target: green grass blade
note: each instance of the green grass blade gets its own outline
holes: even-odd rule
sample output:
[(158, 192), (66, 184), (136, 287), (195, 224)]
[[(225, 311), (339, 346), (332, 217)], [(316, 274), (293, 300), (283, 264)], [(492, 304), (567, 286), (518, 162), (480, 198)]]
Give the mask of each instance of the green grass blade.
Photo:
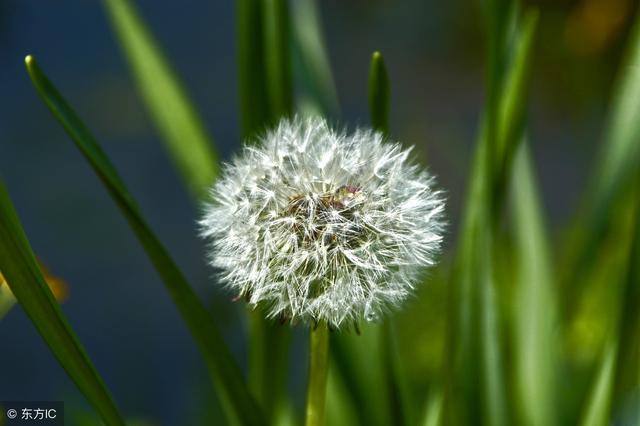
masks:
[(628, 260), (627, 275), (621, 291), (618, 325), (618, 353), (615, 385), (613, 399), (621, 404), (634, 392), (640, 396), (640, 315), (637, 314), (640, 310), (640, 168), (635, 185), (635, 230)]
[[(237, 0), (238, 45), (242, 133), (248, 143), (253, 140), (253, 135), (277, 123), (281, 117), (292, 115), (292, 91), (291, 58), (289, 48), (289, 38), (290, 22), (287, 0)], [(287, 413), (285, 408), (290, 405), (286, 399), (288, 354), (290, 335), (289, 327), (267, 319), (265, 314), (259, 309), (249, 313), (249, 383), (252, 392), (261, 406), (269, 424), (280, 424), (283, 420), (282, 415)]]
[[(451, 300), (457, 301), (450, 341), (453, 358), (450, 363), (450, 380), (445, 389), (445, 422), (469, 423), (481, 417), (489, 424), (504, 424), (509, 422), (506, 385), (504, 370), (502, 332), (499, 326), (501, 315), (498, 302), (499, 296), (493, 264), (497, 226), (501, 222), (505, 188), (513, 160), (513, 153), (519, 140), (518, 133), (524, 121), (529, 60), (532, 53), (532, 41), (536, 25), (536, 12), (528, 12), (512, 34), (516, 38), (512, 44), (506, 41), (508, 25), (502, 21), (513, 14), (506, 13), (514, 7), (504, 2), (487, 2), (489, 17), (489, 59), (487, 67), (487, 103), (470, 177), (470, 183), (460, 236), (459, 249), (454, 267)], [(514, 45), (513, 51), (506, 50), (508, 45)]]
[(108, 425), (121, 425), (125, 424), (104, 383), (66, 319), (44, 279), (20, 222), (2, 182), (0, 182), (0, 268), (13, 294), (27, 314), (54, 355), (81, 392)]
[(556, 363), (555, 342), (553, 337), (558, 325), (556, 311), (557, 301), (554, 296), (554, 282), (550, 259), (549, 246), (545, 224), (543, 219), (528, 147), (521, 143), (515, 158), (511, 188), (514, 221), (513, 222), (517, 253), (516, 262), (515, 354), (519, 404), (522, 409), (522, 422), (536, 426), (551, 426), (557, 423), (555, 385)]
[(584, 416), (581, 422), (581, 426), (600, 426), (609, 424), (609, 417), (611, 402), (611, 397), (615, 372), (615, 367), (617, 352), (617, 345), (615, 341), (607, 341), (600, 365), (596, 374), (595, 381), (590, 395), (585, 406), (585, 411)]
[(426, 406), (424, 419), (421, 426), (440, 426), (442, 423), (443, 397), (442, 392), (436, 391), (431, 394), (427, 402)]
[(640, 107), (640, 14), (638, 14), (630, 38), (626, 61), (622, 67), (617, 89), (614, 99), (599, 169), (594, 180), (593, 197), (591, 203), (596, 211), (602, 214), (606, 214), (606, 206), (610, 204), (610, 200), (624, 187), (624, 183), (636, 177), (637, 164), (640, 160)]
[(389, 79), (383, 57), (380, 52), (375, 51), (372, 56), (369, 72), (369, 105), (371, 122), (374, 129), (382, 132), (388, 135), (389, 129), (390, 93), (390, 86)]
[(27, 56), (26, 61), (27, 70), (38, 93), (93, 168), (122, 212), (162, 279), (169, 293), (198, 345), (217, 387), (218, 394), (230, 422), (243, 425), (258, 425), (263, 424), (258, 408), (249, 393), (239, 368), (233, 359), (211, 315), (198, 298), (173, 260), (142, 217), (135, 202), (129, 193), (105, 154), (82, 122), (37, 65), (33, 57)]
[(530, 9), (525, 14), (519, 27), (519, 33), (516, 40), (513, 58), (504, 85), (502, 99), (499, 106), (498, 139), (498, 157), (502, 159), (505, 170), (504, 163), (509, 163), (517, 149), (523, 129), (525, 120), (533, 53), (534, 41), (539, 15), (537, 9)]
[(268, 93), (265, 66), (263, 19), (263, 11), (261, 5), (261, 0), (236, 0), (236, 8), (239, 88), (242, 135), (247, 141), (256, 132), (261, 132), (270, 121)]
[(158, 129), (167, 148), (190, 191), (198, 199), (204, 195), (218, 172), (217, 157), (210, 137), (181, 85), (151, 34), (137, 12), (131, 0), (103, 0), (113, 28), (125, 53), (141, 94), (153, 120)]
[(291, 115), (293, 108), (291, 58), (289, 45), (290, 31), (289, 9), (287, 0), (261, 0), (263, 5), (264, 43), (264, 49), (267, 95), (271, 121), (276, 122), (280, 117)]
[(328, 55), (324, 45), (319, 14), (315, 0), (297, 0), (292, 3), (292, 24), (294, 39), (294, 49), (299, 63), (304, 85), (310, 92), (311, 103), (313, 108), (325, 116), (339, 113), (339, 103)]
[[(376, 391), (382, 394), (384, 399), (389, 406), (388, 411), (394, 422), (399, 425), (414, 423), (411, 414), (411, 405), (408, 401), (408, 393), (400, 369), (399, 355), (396, 349), (397, 345), (395, 328), (392, 318), (387, 318), (383, 324), (374, 328), (374, 338), (378, 341), (377, 345), (381, 351), (378, 361), (378, 367), (383, 373), (384, 385)], [(389, 128), (390, 94), (390, 82), (382, 54), (376, 51), (372, 55), (369, 71), (368, 86), (371, 126), (376, 130), (388, 135)], [(371, 349), (360, 346), (360, 351)], [(374, 389), (366, 389), (371, 393)]]
[(610, 220), (620, 210), (633, 186), (631, 182), (635, 177), (634, 173), (640, 160), (640, 122), (637, 118), (640, 114), (640, 12), (636, 17), (629, 39), (625, 60), (620, 70), (615, 94), (613, 98), (610, 114), (601, 152), (597, 157), (599, 161), (588, 189), (569, 243), (569, 257), (564, 275), (563, 283), (567, 288), (567, 300), (577, 297), (574, 293), (583, 291), (574, 284), (584, 282), (598, 266), (610, 256), (601, 256), (599, 251), (606, 236), (625, 231), (616, 228), (621, 221)]

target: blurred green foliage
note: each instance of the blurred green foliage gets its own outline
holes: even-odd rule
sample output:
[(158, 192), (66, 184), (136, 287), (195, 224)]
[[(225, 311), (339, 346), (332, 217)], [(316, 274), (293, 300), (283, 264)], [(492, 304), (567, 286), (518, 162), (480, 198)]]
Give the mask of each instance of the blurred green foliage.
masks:
[[(539, 12), (514, 0), (482, 0), (481, 5), (485, 43), (485, 97), (459, 233), (440, 263), (417, 289), (417, 296), (404, 310), (385, 319), (383, 324), (365, 324), (358, 330), (343, 330), (332, 333), (326, 424), (401, 425), (487, 425), (640, 424), (640, 14), (628, 37), (625, 61), (620, 69), (599, 156), (584, 198), (566, 232), (549, 232), (530, 151), (536, 142), (528, 132), (529, 79), (537, 70), (535, 41), (548, 42), (550, 37), (539, 29)], [(57, 93), (41, 86), (46, 80), (33, 65), (29, 70), (41, 95), (81, 148), (129, 220), (159, 270), (207, 358), (230, 424), (296, 424), (303, 416), (287, 389), (290, 335), (288, 329), (264, 320), (259, 311), (248, 314), (250, 351), (248, 377), (245, 381), (210, 319), (141, 217), (119, 178), (79, 120)], [(314, 0), (237, 0), (238, 75), (242, 133), (247, 140), (285, 116), (297, 113), (339, 117), (340, 108)], [(205, 133), (185, 91), (130, 0), (104, 0), (105, 5), (148, 108), (169, 153), (198, 203), (219, 167), (211, 138)], [(11, 288), (63, 365), (88, 361), (39, 277), (23, 280), (15, 270), (38, 271), (34, 262), (0, 249), (0, 265)], [(564, 36), (575, 55), (585, 57), (607, 45), (620, 30), (620, 17), (633, 10), (627, 0), (584, 0), (570, 17)], [(389, 116), (394, 76), (388, 73), (380, 52), (373, 53), (369, 75), (362, 71), (362, 87), (368, 86), (372, 126), (390, 136)], [(71, 366), (67, 371), (109, 425), (118, 423), (118, 416), (98, 376), (89, 387)], [(21, 232), (16, 219), (1, 215), (0, 228)], [(0, 316), (14, 303), (0, 285)], [(23, 295), (24, 287), (38, 292), (43, 312)], [(36, 319), (45, 313), (58, 322), (58, 329), (52, 331)], [(60, 335), (74, 354), (61, 352)], [(587, 59), (563, 59), (573, 66)], [(4, 194), (3, 206), (11, 206)]]

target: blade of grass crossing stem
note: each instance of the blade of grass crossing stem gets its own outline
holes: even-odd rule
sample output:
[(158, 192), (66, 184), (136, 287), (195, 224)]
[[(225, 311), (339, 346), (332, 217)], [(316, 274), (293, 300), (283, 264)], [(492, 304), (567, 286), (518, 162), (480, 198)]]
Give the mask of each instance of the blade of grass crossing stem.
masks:
[(13, 294), (29, 317), (53, 354), (83, 395), (108, 425), (121, 425), (125, 424), (104, 383), (69, 324), (45, 281), (3, 183), (0, 181), (0, 268)]
[(515, 45), (514, 54), (505, 81), (502, 99), (499, 106), (498, 145), (498, 156), (503, 162), (502, 169), (506, 169), (504, 163), (510, 161), (519, 143), (519, 137), (522, 133), (525, 119), (531, 68), (533, 44), (539, 16), (537, 9), (532, 9), (527, 11), (523, 17), (518, 36)]
[(263, 19), (262, 0), (236, 0), (236, 15), (238, 47), (238, 70), (242, 134), (246, 141), (256, 132), (263, 130), (270, 120), (268, 94), (265, 67)]
[(125, 53), (139, 89), (152, 118), (155, 123), (170, 154), (193, 196), (199, 199), (206, 194), (218, 171), (217, 158), (210, 137), (181, 85), (146, 26), (129, 0), (103, 0), (113, 28)]
[(264, 42), (266, 82), (269, 110), (272, 122), (277, 122), (280, 117), (292, 115), (292, 83), (291, 58), (289, 46), (290, 34), (290, 28), (289, 9), (287, 0), (262, 0), (263, 10)]
[(506, 71), (504, 84), (500, 100), (498, 104), (496, 131), (497, 142), (495, 156), (495, 164), (497, 168), (493, 191), (495, 192), (493, 209), (497, 213), (493, 216), (496, 221), (500, 219), (499, 213), (504, 202), (504, 195), (508, 192), (507, 183), (507, 178), (510, 174), (514, 155), (518, 148), (526, 119), (527, 104), (535, 35), (539, 16), (537, 9), (528, 9), (524, 14), (521, 20), (516, 19), (517, 24), (514, 32), (513, 52)]
[[(385, 387), (388, 395), (386, 399), (390, 405), (389, 411), (396, 424), (414, 424), (411, 414), (411, 405), (408, 401), (408, 393), (400, 369), (399, 355), (396, 350), (397, 346), (395, 329), (392, 317), (387, 319), (383, 324), (375, 328), (381, 351), (380, 356), (380, 366), (384, 372)], [(389, 133), (390, 85), (388, 74), (382, 54), (376, 51), (372, 55), (369, 71), (369, 77), (368, 81), (370, 116), (372, 127), (386, 135)]]
[(62, 125), (103, 183), (129, 223), (132, 229), (161, 277), (175, 304), (199, 347), (211, 374), (223, 406), (230, 422), (245, 425), (259, 425), (263, 423), (256, 405), (249, 393), (239, 368), (233, 359), (212, 317), (198, 298), (166, 250), (143, 219), (134, 200), (128, 192), (113, 166), (86, 127), (37, 65), (34, 58), (29, 55), (26, 59), (27, 70), (38, 93), (55, 117)]
[(554, 406), (556, 400), (554, 379), (556, 370), (556, 356), (553, 335), (556, 325), (556, 304), (546, 230), (542, 215), (528, 147), (525, 143), (521, 143), (515, 158), (511, 188), (513, 213), (514, 219), (513, 223), (517, 249), (515, 353), (519, 405), (521, 409), (521, 422), (536, 426), (552, 426), (557, 422)]
[(297, 0), (292, 3), (292, 26), (294, 35), (293, 46), (305, 88), (309, 90), (313, 105), (326, 117), (339, 112), (339, 103), (328, 55), (324, 45), (319, 14), (315, 0)]

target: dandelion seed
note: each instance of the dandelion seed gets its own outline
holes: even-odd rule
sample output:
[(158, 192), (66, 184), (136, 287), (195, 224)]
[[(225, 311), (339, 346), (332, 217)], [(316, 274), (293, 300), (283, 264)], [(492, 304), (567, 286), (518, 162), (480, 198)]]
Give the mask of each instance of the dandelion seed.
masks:
[(212, 199), (201, 222), (202, 235), (211, 241), (210, 259), (213, 266), (221, 271), (222, 282), (252, 305), (265, 304), (270, 317), (307, 323), (326, 322), (330, 327), (337, 328), (346, 323), (375, 320), (384, 311), (399, 304), (410, 294), (424, 267), (433, 265), (442, 240), (444, 202), (442, 192), (433, 189), (433, 177), (408, 160), (409, 151), (394, 143), (386, 143), (381, 133), (361, 129), (351, 135), (333, 130), (323, 119), (296, 119), (282, 121), (275, 130), (269, 132), (253, 146), (247, 147), (224, 168), (224, 174), (211, 191)]

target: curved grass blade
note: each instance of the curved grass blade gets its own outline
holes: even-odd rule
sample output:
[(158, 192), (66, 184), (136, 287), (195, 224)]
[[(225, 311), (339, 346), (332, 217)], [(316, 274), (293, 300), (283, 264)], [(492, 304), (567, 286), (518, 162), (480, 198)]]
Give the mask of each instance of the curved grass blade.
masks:
[(538, 426), (550, 426), (557, 423), (555, 385), (556, 361), (554, 334), (557, 328), (556, 299), (547, 236), (532, 168), (528, 147), (525, 143), (521, 143), (515, 158), (511, 188), (517, 256), (516, 265), (516, 339), (515, 344), (516, 374), (518, 386), (519, 406), (523, 408), (521, 422)]
[(611, 404), (611, 397), (615, 372), (615, 366), (617, 354), (617, 344), (614, 339), (609, 339), (606, 343), (600, 364), (597, 371), (593, 388), (585, 406), (584, 416), (581, 422), (581, 426), (597, 426), (609, 424), (609, 416)]
[(613, 229), (620, 222), (611, 220), (633, 187), (632, 183), (640, 160), (640, 76), (640, 13), (638, 13), (629, 38), (625, 60), (621, 68), (606, 130), (601, 154), (595, 158), (600, 159), (586, 194), (583, 206), (569, 243), (569, 256), (564, 284), (568, 287), (567, 299), (576, 298), (574, 292), (582, 291), (573, 283), (582, 283), (600, 263), (594, 260), (607, 258), (599, 254), (602, 242), (611, 234), (619, 233), (625, 230)]
[(142, 217), (134, 200), (129, 193), (109, 160), (88, 130), (75, 113), (43, 73), (32, 56), (27, 56), (26, 61), (27, 70), (38, 93), (56, 118), (62, 125), (103, 183), (129, 223), (131, 227), (163, 281), (169, 293), (198, 345), (208, 367), (229, 421), (235, 424), (248, 425), (259, 425), (263, 424), (258, 408), (249, 393), (239, 368), (233, 359), (211, 315), (198, 298), (173, 260)]
[(315, 0), (297, 0), (292, 3), (292, 25), (294, 37), (294, 46), (295, 53), (304, 85), (309, 90), (311, 99), (310, 103), (313, 110), (319, 111), (322, 115), (327, 116), (338, 113), (339, 109), (339, 103), (328, 55), (325, 48), (321, 28), (319, 14)]
[(152, 118), (155, 123), (170, 154), (193, 195), (199, 200), (212, 183), (218, 171), (217, 158), (211, 139), (184, 90), (158, 46), (130, 0), (103, 0), (113, 28), (125, 53), (138, 87)]
[(0, 268), (13, 294), (27, 314), (54, 355), (81, 392), (108, 425), (121, 425), (125, 424), (104, 383), (66, 319), (44, 279), (20, 222), (2, 182), (0, 182)]

